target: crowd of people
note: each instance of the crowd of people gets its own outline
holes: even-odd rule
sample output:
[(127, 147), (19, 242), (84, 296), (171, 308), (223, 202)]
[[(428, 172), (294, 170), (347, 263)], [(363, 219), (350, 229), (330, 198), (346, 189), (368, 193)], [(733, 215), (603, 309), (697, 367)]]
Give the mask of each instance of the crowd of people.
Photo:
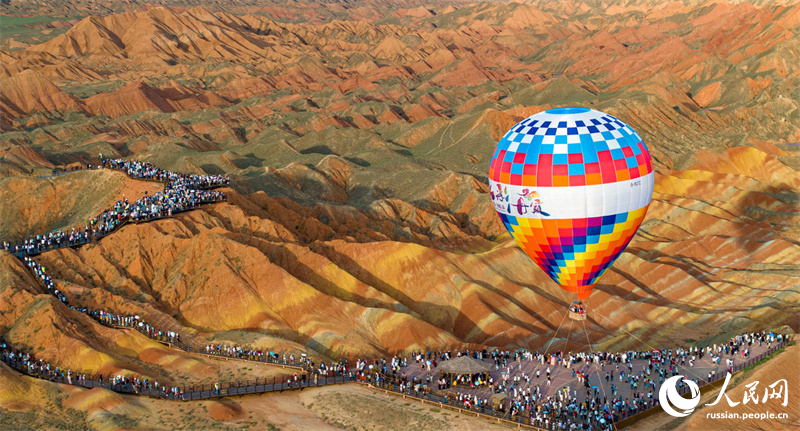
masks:
[[(142, 394), (170, 399), (185, 400), (186, 390), (193, 393), (190, 399), (209, 398), (209, 392), (217, 396), (223, 395), (222, 386), (219, 382), (213, 384), (213, 390), (203, 385), (187, 387), (166, 385), (156, 380), (141, 376), (105, 376), (101, 373), (97, 375), (88, 375), (78, 371), (52, 366), (49, 362), (36, 358), (30, 353), (14, 349), (0, 336), (0, 359), (10, 366), (26, 374), (54, 382), (86, 387), (88, 388), (101, 387), (123, 393)], [(268, 378), (261, 383), (257, 381), (234, 382), (227, 385), (228, 388), (240, 387), (248, 385), (254, 386), (263, 385), (262, 391), (281, 390), (288, 388), (299, 388), (324, 384), (331, 384), (331, 380), (320, 381), (325, 377), (340, 376), (332, 383), (341, 383), (355, 380), (355, 374), (333, 367), (327, 367), (323, 364), (316, 369), (312, 361), (307, 361), (311, 368), (272, 380), (272, 384), (282, 384), (286, 386), (271, 387)], [(118, 321), (119, 315), (112, 318), (115, 324), (134, 325), (138, 320), (134, 318), (124, 318)], [(278, 360), (281, 356), (271, 351), (270, 356)], [(208, 347), (209, 355), (214, 348)], [(259, 360), (243, 357), (239, 359)]]
[[(532, 425), (555, 430), (608, 430), (617, 420), (658, 405), (658, 388), (669, 377), (684, 373), (700, 385), (716, 380), (725, 358), (725, 371), (732, 371), (737, 362), (748, 359), (753, 345), (781, 343), (784, 336), (770, 332), (739, 334), (724, 343), (683, 349), (616, 352), (557, 352), (548, 354), (523, 350), (431, 351), (371, 360), (358, 359), (352, 369), (346, 362), (318, 363), (304, 355), (285, 354), (225, 344), (209, 344), (198, 351), (211, 355), (297, 366), (314, 376), (342, 376), (378, 384), (392, 384), (401, 392), (413, 395), (437, 394), (462, 408), (481, 411), (501, 411), (513, 417), (522, 417)], [(119, 170), (134, 178), (165, 182), (164, 191), (131, 202), (124, 198), (93, 219), (82, 229), (59, 230), (27, 239), (17, 244), (2, 243), (0, 247), (15, 253), (40, 281), (47, 291), (67, 306), (87, 314), (105, 325), (133, 328), (156, 340), (180, 343), (180, 336), (176, 332), (158, 330), (135, 315), (123, 315), (73, 306), (46, 273), (45, 268), (29, 256), (46, 250), (83, 244), (108, 234), (125, 222), (155, 219), (224, 199), (224, 193), (209, 190), (228, 184), (228, 177), (180, 174), (157, 168), (150, 164), (131, 160), (103, 159), (102, 168)], [(55, 367), (26, 353), (11, 349), (1, 338), (3, 360), (30, 374), (51, 380), (91, 387), (97, 383), (119, 392), (144, 393), (182, 400), (184, 394), (179, 387), (169, 387), (141, 377), (90, 376)], [(486, 362), (494, 371), (452, 381), (436, 377), (435, 372), (440, 363), (464, 355)], [(712, 367), (702, 377), (690, 371), (699, 360)], [(574, 384), (551, 385), (557, 369), (562, 376), (566, 373)], [(306, 381), (307, 374), (296, 374), (287, 380), (289, 386)], [(571, 313), (585, 313), (582, 304), (572, 304)], [(504, 395), (502, 403), (493, 403), (492, 397), (496, 394)], [(214, 389), (219, 395), (219, 384)]]
[[(58, 230), (30, 238), (13, 245), (7, 242), (0, 243), (0, 248), (13, 252), (37, 278), (48, 294), (52, 295), (65, 305), (83, 313), (108, 326), (130, 327), (155, 340), (167, 342), (192, 353), (196, 350), (182, 343), (180, 335), (173, 331), (163, 331), (151, 325), (136, 315), (120, 315), (106, 311), (74, 306), (58, 288), (46, 271), (45, 267), (32, 259), (31, 255), (58, 248), (84, 244), (109, 234), (127, 221), (144, 221), (169, 216), (175, 213), (195, 208), (201, 204), (225, 200), (224, 193), (210, 190), (230, 184), (226, 176), (181, 174), (157, 168), (151, 164), (135, 161), (103, 158), (101, 166), (88, 165), (87, 169), (113, 169), (121, 171), (134, 178), (163, 182), (166, 188), (161, 192), (145, 196), (132, 203), (125, 199), (119, 201), (89, 222), (83, 229)], [(316, 363), (305, 356), (283, 355), (283, 361), (277, 353), (215, 345), (207, 345), (205, 353), (300, 366), (314, 374), (314, 383), (319, 376), (345, 375), (347, 365)], [(30, 354), (14, 351), (3, 341), (3, 360), (10, 361), (27, 373), (52, 380), (84, 385), (88, 381), (83, 374), (61, 370), (42, 361), (33, 359)], [(179, 399), (184, 395), (178, 387), (167, 388), (157, 382), (138, 377), (119, 376), (104, 379), (101, 375), (91, 380), (117, 391), (137, 393), (146, 390), (151, 394)], [(286, 381), (291, 386), (306, 381), (307, 374), (297, 374)]]
[[(316, 384), (320, 376), (347, 376), (346, 381), (358, 380), (379, 385), (392, 384), (396, 391), (423, 398), (434, 394), (454, 406), (496, 416), (500, 415), (551, 430), (611, 430), (614, 422), (658, 405), (657, 389), (668, 376), (684, 374), (691, 378), (686, 367), (703, 360), (719, 366), (724, 356), (728, 372), (736, 361), (747, 359), (753, 346), (783, 342), (785, 336), (771, 332), (740, 334), (723, 343), (685, 349), (615, 352), (557, 352), (548, 354), (523, 350), (431, 351), (371, 360), (357, 359), (353, 369), (344, 361), (327, 365), (323, 362), (317, 364), (305, 355), (284, 354), (224, 344), (207, 344), (203, 350), (206, 354), (302, 367), (307, 372), (287, 377), (287, 386), (306, 386), (308, 377)], [(435, 378), (431, 374), (442, 362), (464, 355), (487, 362), (499, 375), (488, 377), (488, 392), (473, 384), (472, 391)], [(56, 381), (87, 386), (85, 375), (51, 367), (45, 362), (35, 360), (28, 354), (13, 351), (3, 343), (3, 361), (16, 360), (25, 367), (26, 372)], [(183, 399), (183, 392), (177, 387), (168, 388), (143, 378), (117, 376), (107, 381), (106, 386), (119, 392), (146, 393), (173, 399)], [(127, 326), (148, 325), (135, 316), (120, 316), (100, 312), (98, 318), (114, 325)], [(559, 370), (566, 370), (579, 385), (561, 385), (553, 391), (549, 390), (551, 378)], [(700, 386), (714, 380), (711, 373), (707, 379), (692, 378)], [(502, 403), (496, 404), (491, 400), (494, 394), (505, 394)], [(625, 397), (619, 391), (621, 385), (630, 385), (630, 392)], [(104, 382), (102, 375), (91, 380)], [(33, 271), (44, 274), (44, 267)], [(218, 383), (214, 394), (220, 395)]]
[(114, 376), (90, 375), (69, 369), (65, 369), (54, 366), (44, 360), (35, 358), (32, 354), (11, 348), (5, 340), (0, 337), (0, 359), (10, 366), (26, 374), (54, 382), (86, 387), (88, 388), (103, 387), (117, 392), (139, 394), (144, 394), (171, 399), (183, 399), (184, 393), (180, 387), (161, 384), (156, 380), (148, 379), (140, 376), (130, 377), (119, 375)]
[(173, 331), (165, 331), (159, 330), (142, 319), (137, 315), (120, 315), (101, 310), (90, 309), (85, 307), (77, 307), (71, 304), (68, 299), (56, 286), (51, 277), (47, 275), (45, 267), (29, 257), (23, 257), (22, 260), (26, 267), (37, 277), (41, 284), (46, 289), (47, 293), (53, 296), (69, 308), (76, 310), (89, 316), (101, 323), (107, 326), (111, 326), (128, 327), (134, 329), (155, 340), (173, 343), (180, 343), (181, 341), (179, 334)]
[(158, 168), (148, 163), (133, 160), (111, 159), (102, 159), (102, 168), (120, 170), (133, 178), (164, 182), (165, 186), (163, 191), (129, 202), (127, 198), (120, 200), (87, 223), (83, 228), (60, 229), (41, 235), (37, 235), (14, 244), (4, 241), (0, 245), (0, 249), (5, 249), (20, 257), (24, 257), (59, 248), (81, 245), (106, 236), (128, 221), (145, 221), (170, 216), (176, 213), (196, 208), (203, 204), (223, 201), (227, 198), (223, 192), (210, 190), (230, 184), (227, 176), (213, 175), (194, 175), (177, 173)]
[(349, 367), (346, 361), (326, 363), (324, 361), (316, 362), (305, 354), (282, 353), (282, 355), (273, 351), (266, 351), (249, 347), (245, 347), (226, 344), (207, 344), (204, 349), (204, 353), (210, 355), (232, 358), (299, 367), (311, 374), (317, 376), (338, 376), (351, 375)]
[(128, 315), (124, 316), (97, 310), (85, 310), (86, 313), (100, 322), (108, 326), (126, 327), (134, 329), (155, 340), (175, 344), (182, 344), (180, 336), (176, 331), (162, 331), (146, 322), (137, 315)]
[[(88, 315), (104, 325), (132, 328), (156, 340), (172, 343), (177, 347), (193, 352), (199, 351), (183, 344), (178, 333), (171, 331), (164, 331), (152, 326), (137, 315), (121, 315), (72, 305), (47, 273), (45, 267), (32, 259), (31, 255), (58, 248), (84, 244), (109, 234), (127, 221), (144, 221), (169, 216), (175, 213), (195, 208), (201, 204), (225, 200), (224, 193), (210, 190), (230, 184), (226, 176), (216, 176), (180, 174), (157, 168), (150, 164), (136, 161), (113, 159), (103, 159), (102, 164), (96, 167), (89, 165), (87, 169), (113, 169), (121, 171), (134, 178), (162, 182), (166, 185), (163, 191), (152, 195), (146, 195), (132, 203), (125, 199), (119, 201), (89, 222), (83, 229), (58, 230), (24, 240), (17, 244), (0, 243), (0, 248), (13, 252), (36, 277), (48, 293), (67, 306)], [(105, 379), (102, 375), (89, 379), (83, 374), (52, 367), (44, 361), (34, 359), (30, 354), (13, 350), (3, 341), (3, 360), (30, 374), (55, 381), (86, 386), (90, 381), (120, 392), (141, 393), (146, 390), (149, 394), (179, 399), (184, 396), (178, 387), (167, 388), (157, 382), (138, 377), (117, 376)], [(306, 371), (287, 378), (286, 383), (291, 387), (305, 383), (309, 373), (313, 375), (314, 385), (320, 377), (348, 375), (347, 363), (316, 363), (305, 355), (283, 354), (282, 358), (278, 353), (217, 344), (210, 344), (205, 347), (205, 353), (209, 354), (298, 366)], [(219, 393), (219, 383), (214, 389)]]
[[(123, 315), (72, 305), (46, 272), (46, 268), (28, 256), (22, 258), (23, 262), (39, 280), (46, 290), (66, 306), (83, 313), (103, 324), (109, 326), (132, 328), (155, 340), (171, 343), (177, 347), (190, 352), (199, 352), (211, 355), (301, 367), (305, 373), (290, 376), (286, 382), (290, 388), (305, 383), (310, 374), (316, 386), (319, 377), (348, 376), (353, 379), (356, 374), (350, 373), (346, 361), (327, 364), (322, 360), (318, 363), (304, 354), (280, 353), (223, 344), (207, 344), (204, 349), (196, 350), (182, 343), (180, 335), (173, 331), (163, 331), (151, 325), (137, 315)], [(4, 355), (2, 359), (16, 360), (26, 373), (50, 380), (71, 384), (75, 383), (86, 387), (84, 375), (58, 369), (42, 361), (33, 360), (29, 354), (12, 350), (3, 342)], [(142, 393), (146, 388), (150, 395), (162, 396), (175, 399), (182, 399), (183, 393), (179, 388), (168, 389), (156, 381), (151, 382), (138, 377), (130, 378), (122, 376), (104, 380), (102, 374), (98, 378), (89, 379), (103, 383), (105, 387), (119, 392)]]
[[(3, 241), (0, 247), (15, 253), (33, 274), (48, 293), (67, 306), (83, 313), (108, 326), (120, 326), (132, 328), (155, 340), (180, 344), (180, 336), (176, 332), (160, 330), (142, 319), (137, 315), (120, 315), (106, 311), (74, 306), (58, 288), (44, 267), (29, 256), (50, 249), (83, 244), (106, 235), (128, 220), (139, 221), (170, 215), (175, 212), (191, 209), (203, 203), (220, 201), (225, 198), (224, 194), (210, 189), (226, 185), (230, 182), (227, 177), (198, 175), (179, 174), (154, 167), (148, 163), (133, 161), (104, 159), (99, 168), (120, 170), (132, 177), (148, 180), (161, 181), (165, 183), (165, 191), (152, 195), (147, 195), (131, 204), (126, 199), (119, 201), (89, 222), (83, 229), (57, 230), (44, 235), (38, 235), (13, 245)], [(129, 384), (123, 380), (119, 384)]]
[(573, 302), (570, 306), (570, 311), (577, 314), (582, 315), (586, 313), (586, 309), (584, 304), (579, 302)]
[[(658, 405), (658, 389), (668, 377), (681, 374), (701, 386), (717, 379), (737, 363), (748, 359), (752, 346), (765, 344), (769, 347), (784, 340), (784, 335), (769, 332), (739, 334), (726, 342), (706, 346), (665, 350), (613, 352), (557, 352), (548, 354), (523, 350), (512, 351), (490, 350), (453, 352), (449, 351), (416, 352), (407, 357), (396, 356), (372, 361), (356, 360), (355, 371), (359, 379), (377, 384), (390, 383), (400, 392), (422, 397), (432, 393), (447, 398), (449, 405), (495, 415), (499, 412), (512, 418), (521, 416), (526, 423), (552, 430), (611, 430), (614, 422)], [(437, 365), (462, 354), (486, 362), (495, 372), (488, 380), (488, 390), (473, 381), (454, 384), (435, 375)], [(698, 361), (704, 361), (704, 367), (720, 366), (701, 376), (691, 371)], [(557, 372), (567, 375), (566, 381), (557, 387), (550, 385)], [(502, 403), (493, 404), (492, 399), (495, 394), (504, 394)], [(720, 368), (724, 356), (726, 369)]]
[(221, 175), (202, 175), (178, 173), (158, 168), (151, 164), (144, 162), (134, 160), (114, 159), (102, 159), (102, 167), (121, 171), (133, 178), (164, 182), (168, 187), (178, 187), (183, 186), (196, 189), (203, 189), (221, 187), (229, 184), (229, 177)]

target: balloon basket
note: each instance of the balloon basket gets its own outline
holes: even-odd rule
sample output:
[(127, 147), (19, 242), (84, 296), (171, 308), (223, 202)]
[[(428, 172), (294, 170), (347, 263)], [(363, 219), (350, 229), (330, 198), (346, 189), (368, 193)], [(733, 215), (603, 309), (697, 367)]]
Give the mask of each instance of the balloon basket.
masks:
[(569, 315), (570, 319), (577, 321), (585, 321), (587, 318), (585, 313), (579, 313), (570, 311)]
[(587, 319), (585, 306), (580, 302), (574, 302), (570, 305), (569, 312), (569, 318), (576, 321), (584, 321)]

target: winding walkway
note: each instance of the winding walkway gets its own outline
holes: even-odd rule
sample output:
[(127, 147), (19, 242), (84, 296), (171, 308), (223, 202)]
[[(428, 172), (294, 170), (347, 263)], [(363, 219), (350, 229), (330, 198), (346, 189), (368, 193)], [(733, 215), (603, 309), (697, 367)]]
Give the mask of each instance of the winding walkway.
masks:
[[(556, 420), (543, 422), (541, 414), (534, 418), (533, 412), (514, 408), (514, 401), (498, 409), (486, 403), (468, 402), (475, 397), (485, 398), (492, 396), (488, 388), (465, 386), (434, 391), (438, 377), (436, 364), (428, 371), (425, 361), (408, 363), (390, 370), (385, 367), (386, 361), (373, 361), (377, 367), (350, 369), (347, 365), (320, 367), (305, 359), (294, 361), (276, 353), (228, 346), (196, 346), (175, 332), (157, 328), (137, 316), (125, 316), (71, 305), (39, 264), (31, 258), (43, 252), (66, 247), (78, 247), (98, 240), (118, 230), (127, 223), (149, 222), (226, 200), (224, 193), (210, 191), (228, 184), (227, 177), (178, 174), (139, 162), (122, 160), (104, 160), (104, 167), (121, 171), (136, 179), (164, 182), (164, 191), (154, 196), (146, 196), (131, 204), (122, 200), (91, 221), (91, 229), (81, 232), (56, 231), (14, 244), (2, 243), (0, 248), (10, 251), (32, 272), (42, 288), (68, 306), (85, 314), (103, 325), (119, 329), (135, 330), (152, 339), (187, 353), (211, 357), (257, 362), (292, 368), (294, 373), (285, 377), (220, 383), (213, 385), (164, 386), (142, 378), (105, 378), (57, 368), (36, 359), (27, 352), (16, 350), (1, 338), (3, 362), (24, 374), (57, 382), (89, 388), (102, 387), (116, 392), (180, 400), (197, 400), (299, 389), (355, 382), (366, 383), (371, 387), (491, 418), (529, 427), (533, 423), (544, 429), (563, 429)], [(564, 368), (567, 355), (549, 356), (553, 361), (553, 384), (545, 386), (542, 377), (535, 377), (536, 371), (545, 372), (544, 362), (525, 358), (521, 355), (497, 361), (485, 358), (494, 369), (491, 373), (494, 382), (503, 381), (502, 391), (508, 392), (507, 382), (516, 381), (516, 389), (529, 390), (535, 385), (541, 396), (556, 396), (562, 390), (573, 391), (577, 395), (583, 385), (576, 385), (572, 367)], [(699, 358), (697, 368), (682, 366), (680, 371), (696, 379), (700, 385), (712, 383), (725, 376), (718, 365)], [(591, 388), (610, 384), (602, 380), (603, 373), (612, 369), (601, 369), (597, 362), (579, 364), (589, 354), (575, 354), (575, 369), (584, 370)], [(730, 371), (735, 372), (753, 364), (788, 343), (788, 339), (782, 337), (779, 343), (753, 352), (751, 357), (732, 366)], [(620, 410), (611, 421), (617, 422), (659, 406), (653, 403)], [(645, 357), (614, 371), (635, 372), (648, 364)], [(629, 382), (619, 382), (618, 391), (634, 397), (646, 389), (628, 388)], [(591, 397), (591, 389), (582, 399), (587, 402)], [(705, 374), (714, 371), (713, 377)]]
[[(64, 370), (37, 359), (28, 352), (16, 350), (0, 337), (2, 361), (23, 374), (55, 382), (90, 388), (102, 387), (116, 392), (184, 400), (194, 400), (280, 391), (353, 382), (356, 377), (342, 372), (320, 373), (309, 366), (314, 363), (289, 361), (272, 352), (253, 351), (246, 355), (224, 355), (216, 350), (192, 345), (176, 332), (157, 328), (138, 316), (122, 315), (72, 305), (47, 274), (45, 268), (32, 259), (43, 252), (70, 247), (78, 247), (95, 242), (117, 231), (127, 224), (149, 222), (227, 200), (224, 193), (210, 191), (229, 184), (228, 177), (180, 174), (160, 169), (146, 163), (107, 158), (99, 169), (110, 169), (120, 171), (135, 179), (164, 183), (164, 191), (152, 196), (146, 196), (132, 203), (119, 201), (89, 222), (91, 228), (81, 231), (58, 230), (13, 244), (6, 242), (0, 243), (0, 248), (9, 251), (31, 271), (42, 289), (69, 307), (85, 314), (102, 325), (118, 329), (134, 330), (158, 342), (187, 353), (216, 358), (247, 360), (293, 369), (294, 373), (279, 378), (224, 382), (211, 385), (166, 386), (144, 379), (112, 378)], [(83, 171), (76, 169), (52, 175), (56, 176)]]

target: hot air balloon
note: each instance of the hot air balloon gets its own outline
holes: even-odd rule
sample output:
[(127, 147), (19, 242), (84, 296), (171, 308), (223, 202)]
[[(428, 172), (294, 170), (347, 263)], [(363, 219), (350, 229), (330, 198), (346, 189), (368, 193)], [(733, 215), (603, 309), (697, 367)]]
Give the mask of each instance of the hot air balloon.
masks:
[[(540, 112), (516, 124), (500, 140), (491, 161), (489, 172), (489, 183), (494, 207), (508, 231), (527, 255), (565, 291), (576, 293), (580, 300), (586, 300), (600, 277), (619, 256), (631, 240), (641, 224), (652, 198), (654, 176), (649, 151), (639, 135), (628, 125), (611, 115), (591, 109), (578, 107), (563, 107)], [(571, 306), (571, 318), (585, 318), (585, 309), (579, 301)]]

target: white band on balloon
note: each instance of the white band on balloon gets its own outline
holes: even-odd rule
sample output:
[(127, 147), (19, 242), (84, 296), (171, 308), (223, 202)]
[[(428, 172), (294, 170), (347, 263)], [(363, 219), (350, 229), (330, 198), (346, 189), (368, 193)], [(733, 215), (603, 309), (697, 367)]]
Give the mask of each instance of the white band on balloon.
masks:
[(507, 185), (489, 180), (493, 202), (496, 210), (501, 213), (516, 217), (554, 219), (570, 219), (608, 216), (640, 209), (651, 202), (654, 184), (654, 172), (643, 177), (612, 183), (595, 185), (560, 187), (539, 187)]

